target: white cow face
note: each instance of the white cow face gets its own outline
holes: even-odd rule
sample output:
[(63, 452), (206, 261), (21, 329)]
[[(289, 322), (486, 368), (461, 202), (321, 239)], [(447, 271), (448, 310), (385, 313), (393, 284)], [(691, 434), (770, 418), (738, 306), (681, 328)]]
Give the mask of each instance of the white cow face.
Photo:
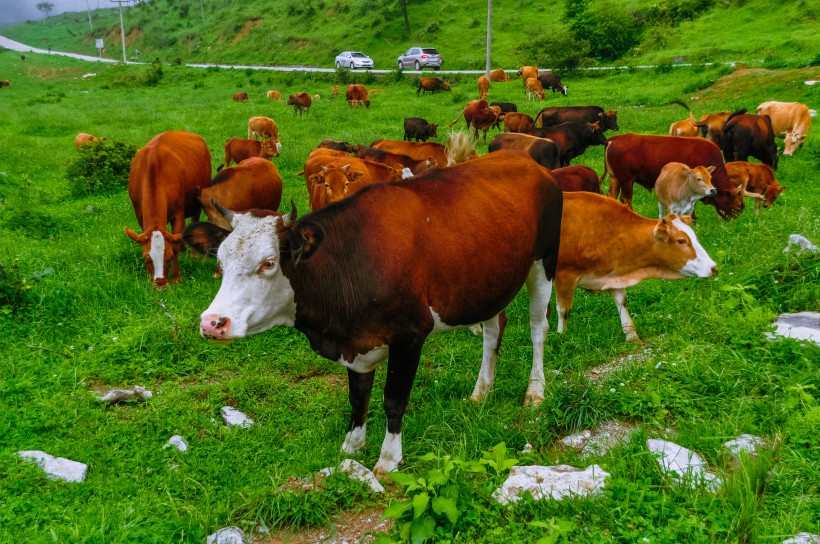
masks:
[(786, 134), (785, 139), (785, 144), (784, 155), (791, 155), (798, 149), (802, 146), (804, 141), (806, 137), (806, 134), (798, 132), (792, 132)]

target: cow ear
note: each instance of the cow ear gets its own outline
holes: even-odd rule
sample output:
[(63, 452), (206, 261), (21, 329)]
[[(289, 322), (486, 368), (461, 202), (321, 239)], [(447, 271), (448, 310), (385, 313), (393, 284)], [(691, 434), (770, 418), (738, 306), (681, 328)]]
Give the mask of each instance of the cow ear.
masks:
[(360, 179), (364, 174), (363, 172), (359, 171), (348, 172), (347, 177), (350, 182), (354, 182)]
[(187, 226), (182, 233), (182, 240), (190, 247), (192, 251), (208, 256), (216, 256), (218, 248), (230, 232), (212, 223), (204, 222), (194, 222)]
[(714, 166), (710, 166), (706, 168), (707, 172), (711, 173), (710, 174), (714, 171), (716, 167)]
[(683, 215), (678, 218), (686, 225), (691, 225), (692, 223), (692, 216), (690, 215)]
[(324, 238), (324, 232), (315, 222), (304, 222), (295, 227), (287, 239), (287, 243), (289, 251), (295, 266), (301, 261), (310, 257)]
[(669, 221), (668, 216), (659, 220), (654, 229), (654, 235), (657, 240), (662, 241), (666, 241), (669, 236)]
[(125, 232), (127, 236), (136, 242), (142, 244), (146, 242), (148, 238), (148, 233), (145, 231), (142, 235), (138, 234), (127, 226), (125, 228)]
[(308, 178), (311, 183), (315, 185), (321, 183), (322, 178), (323, 177), (318, 174), (313, 174)]

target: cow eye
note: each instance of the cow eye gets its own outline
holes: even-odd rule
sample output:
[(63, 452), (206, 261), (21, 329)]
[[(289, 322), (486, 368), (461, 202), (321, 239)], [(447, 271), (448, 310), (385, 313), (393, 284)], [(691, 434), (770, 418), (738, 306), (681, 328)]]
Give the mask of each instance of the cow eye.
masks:
[(683, 245), (687, 245), (688, 240), (685, 238), (679, 238), (678, 240), (677, 238), (677, 243)]
[(276, 264), (276, 259), (272, 257), (269, 257), (262, 262), (260, 268), (262, 270), (271, 270), (275, 268)]

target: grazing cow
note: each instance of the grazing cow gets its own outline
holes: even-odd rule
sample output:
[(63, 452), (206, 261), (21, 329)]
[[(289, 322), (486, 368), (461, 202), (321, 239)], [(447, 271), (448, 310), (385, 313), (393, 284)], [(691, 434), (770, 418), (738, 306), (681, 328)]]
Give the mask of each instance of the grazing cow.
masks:
[(579, 287), (592, 292), (609, 291), (617, 307), (626, 340), (638, 342), (639, 338), (626, 306), (626, 289), (645, 279), (678, 279), (686, 277), (711, 277), (717, 272), (717, 266), (699, 243), (693, 230), (680, 218), (673, 214), (657, 220), (642, 217), (614, 200), (598, 195), (582, 192), (564, 193), (564, 213), (562, 218), (559, 263), (555, 278), (556, 308), (558, 316), (558, 333), (566, 331), (575, 289)]
[(717, 192), (711, 182), (711, 172), (715, 170), (714, 166), (705, 167), (701, 166), (690, 168), (685, 164), (678, 162), (670, 162), (663, 167), (655, 184), (655, 190), (658, 201), (659, 218), (663, 218), (665, 214), (664, 208), (670, 213), (681, 215), (692, 215), (696, 202), (708, 196), (714, 196)]
[(535, 78), (529, 78), (525, 83), (525, 94), (528, 100), (534, 100), (536, 96), (540, 100), (544, 100), (545, 96), (543, 88), (539, 79)]
[(488, 99), (488, 94), (490, 83), (486, 75), (482, 74), (478, 79), (478, 83), (479, 97), (481, 99)]
[(601, 186), (599, 177), (595, 171), (587, 166), (577, 165), (553, 169), (552, 173), (563, 192), (576, 192), (581, 191), (601, 194)]
[[(153, 279), (155, 288), (165, 288), (169, 274), (172, 282), (181, 283), (178, 255), (182, 247), (182, 232), (187, 217), (198, 219), (201, 211), (201, 206), (197, 198), (197, 190), (208, 185), (211, 178), (211, 155), (204, 140), (198, 135), (182, 131), (167, 131), (156, 136), (137, 152), (132, 162), (129, 178), (128, 190), (142, 234), (138, 234), (126, 225), (125, 234), (141, 246), (147, 272)], [(171, 223), (171, 231), (166, 227)]]
[(769, 115), (737, 114), (733, 113), (723, 127), (722, 150), (726, 161), (746, 161), (750, 155), (777, 170), (778, 154), (777, 147), (774, 141), (774, 133)]
[(319, 172), (311, 176), (309, 180), (309, 197), (311, 209), (317, 210), (331, 203), (336, 202), (353, 194), (371, 184), (379, 182), (401, 181), (403, 177), (401, 169), (367, 160), (360, 159), (353, 157), (342, 157), (321, 168)]
[(672, 136), (687, 137), (697, 137), (701, 135), (699, 128), (695, 123), (694, 118), (673, 122), (670, 126), (668, 135)]
[(530, 78), (538, 78), (539, 73), (537, 66), (523, 66), (518, 69), (517, 74), (522, 77), (522, 82), (526, 84), (526, 81)]
[(526, 114), (517, 112), (505, 113), (504, 120), (504, 132), (512, 132), (523, 133), (533, 127), (534, 122), (533, 118)]
[(372, 95), (383, 93), (385, 92), (384, 89), (373, 88), (375, 89), (369, 89), (369, 94)]
[(497, 129), (500, 128), (500, 124), (506, 116), (507, 113), (513, 112), (517, 112), (517, 107), (514, 103), (498, 102), (491, 102), (489, 107), (498, 107), (502, 114), (499, 120), (492, 127)]
[(494, 70), (490, 72), (490, 81), (495, 82), (505, 82), (510, 80), (509, 76), (506, 73), (503, 69), (497, 69), (499, 70)]
[(559, 92), (566, 97), (567, 93), (567, 88), (556, 74), (550, 73), (544, 73), (537, 76), (544, 90), (549, 89), (554, 93)]
[(585, 123), (599, 123), (600, 128), (604, 131), (611, 130), (619, 130), (619, 126), (617, 122), (617, 110), (604, 111), (601, 107), (595, 106), (565, 106), (563, 107), (547, 107), (538, 112), (536, 116), (536, 125), (544, 127), (557, 125), (568, 122)]
[(338, 141), (330, 139), (322, 140), (316, 148), (324, 148), (342, 151), (346, 152), (350, 154), (355, 154), (358, 150), (362, 148), (362, 144), (351, 144), (347, 142), (342, 141)]
[(282, 194), (282, 179), (275, 165), (268, 160), (258, 157), (251, 157), (240, 162), (237, 166), (222, 169), (207, 186), (198, 190), (198, 197), (204, 212), (210, 222), (230, 231), (230, 224), (215, 207), (214, 200), (236, 211), (247, 211), (254, 208), (270, 210), (278, 210)]
[(781, 192), (785, 191), (788, 187), (780, 186), (770, 166), (763, 164), (757, 164), (744, 161), (726, 162), (725, 167), (730, 180), (734, 185), (742, 187), (744, 197), (754, 197), (755, 215), (759, 215), (760, 204), (767, 208), (773, 204)]
[(769, 101), (759, 105), (756, 111), (757, 115), (769, 115), (775, 136), (785, 138), (783, 155), (791, 155), (802, 146), (811, 126), (811, 116), (808, 107), (802, 103), (794, 102), (789, 103), (785, 102)]
[(571, 160), (583, 154), (590, 145), (605, 145), (607, 140), (598, 123), (575, 123), (569, 122), (554, 126), (550, 126), (539, 128), (532, 128), (525, 132), (531, 135), (543, 138), (547, 138), (555, 142), (561, 154), (561, 166), (568, 166)]
[(450, 84), (438, 77), (422, 77), (418, 79), (417, 97), (422, 92), (434, 92), (443, 90), (446, 91), (451, 91)]
[(330, 164), (340, 158), (351, 157), (352, 155), (344, 151), (326, 148), (317, 148), (311, 151), (305, 162), (303, 170), (295, 175), (303, 175), (305, 180), (306, 187), (309, 195), (312, 193), (313, 188), (311, 177), (321, 171), (322, 167)]
[(268, 160), (279, 155), (278, 150), (275, 144), (272, 140), (265, 140), (261, 141), (232, 137), (227, 140), (224, 147), (224, 166), (229, 166), (233, 163), (237, 164), (247, 159), (254, 157), (259, 157)]
[(437, 125), (428, 123), (425, 119), (416, 117), (409, 117), (404, 119), (404, 140), (408, 142), (412, 140), (426, 142), (428, 138), (433, 138), (437, 137)]
[(256, 139), (271, 140), (277, 144), (277, 149), (279, 146), (279, 141), (278, 128), (273, 119), (262, 116), (256, 116), (250, 118), (248, 122), (248, 139)]
[[(526, 283), (529, 296), (533, 362), (525, 402), (538, 405), (544, 396), (543, 348), (548, 326), (546, 316), (559, 250), (562, 196), (551, 175), (520, 154), (499, 152), (450, 168), (430, 169), (411, 183), (375, 184), (347, 199), (297, 220), (295, 210), (286, 216), (274, 212), (237, 214), (224, 210), (234, 229), (230, 234), (204, 222), (187, 230), (201, 252), (216, 251), (224, 272), (223, 282), (211, 305), (201, 315), (200, 334), (215, 341), (228, 341), (261, 332), (278, 325), (292, 326), (305, 334), (315, 352), (348, 368), (349, 398), (353, 410), (342, 450), (349, 455), (364, 449), (368, 408), (376, 367), (387, 360), (384, 406), (388, 425), (374, 473), (379, 478), (396, 469), (402, 459), (402, 423), (426, 337), (433, 333), (483, 322), (485, 353), (472, 399), (484, 400), (492, 384), (503, 323), (499, 315)], [(504, 210), (503, 219), (488, 210)]]
[(410, 177), (419, 173), (428, 168), (439, 165), (432, 156), (425, 159), (418, 160), (403, 154), (391, 153), (382, 149), (371, 147), (363, 147), (357, 151), (357, 157), (388, 165), (401, 170), (404, 178)]
[(87, 133), (78, 133), (74, 141), (74, 146), (78, 149), (86, 145), (93, 144), (106, 140), (106, 137), (99, 138)]
[(556, 144), (550, 140), (536, 137), (525, 134), (513, 133), (503, 133), (495, 136), (491, 141), (488, 147), (488, 152), (492, 153), (501, 150), (512, 150), (525, 153), (534, 161), (544, 167), (552, 170), (560, 167), (560, 152)]
[(315, 94), (312, 98), (313, 101), (317, 101), (321, 99), (321, 95), (319, 94)]
[(282, 98), (281, 94), (279, 91), (273, 90), (268, 90), (267, 93), (267, 98), (273, 100), (281, 100)]
[(335, 99), (338, 97), (339, 87), (338, 83), (337, 85), (332, 86), (332, 98)]
[(387, 140), (379, 139), (371, 143), (370, 146), (379, 149), (396, 154), (406, 155), (416, 160), (425, 160), (431, 157), (440, 166), (448, 165), (448, 156), (446, 146), (435, 142), (414, 142), (394, 140)]
[(358, 84), (349, 84), (346, 89), (346, 98), (350, 107), (357, 106), (364, 102), (365, 107), (369, 108), (371, 103), (368, 92), (364, 85)]
[(696, 121), (690, 112), (689, 118), (670, 124), (669, 135), (673, 136), (692, 137), (703, 137), (721, 146), (723, 126), (731, 114), (727, 111), (707, 114), (702, 116), (699, 121)]
[(705, 139), (633, 134), (629, 133), (610, 137), (607, 141), (605, 155), (605, 167), (601, 180), (609, 173), (610, 177), (609, 197), (618, 199), (619, 192), (621, 201), (631, 209), (633, 186), (636, 182), (648, 189), (652, 189), (663, 167), (670, 162), (681, 162), (695, 166), (715, 166), (712, 176), (712, 182), (717, 191), (716, 195), (704, 198), (703, 203), (715, 206), (718, 213), (723, 219), (731, 219), (742, 211), (744, 206), (743, 194), (740, 188), (732, 184), (727, 175), (720, 149), (713, 143)]
[(312, 100), (309, 94), (305, 92), (298, 92), (290, 95), (286, 103), (286, 104), (294, 107), (294, 117), (298, 112), (300, 116), (304, 113), (309, 113), (312, 102)]
[(487, 132), (495, 123), (503, 118), (500, 108), (496, 107), (490, 107), (485, 100), (474, 100), (467, 103), (465, 108), (460, 115), (449, 124), (447, 128), (452, 127), (462, 115), (466, 122), (468, 132), (472, 125), (474, 132), (473, 140), (477, 140), (479, 128), (483, 131), (484, 140), (485, 144)]
[(242, 102), (248, 102), (249, 100), (248, 94), (244, 92), (240, 92), (242, 93), (234, 93), (232, 97), (233, 101)]
[(8, 80), (0, 80), (0, 88), (6, 87), (10, 85), (10, 81)]

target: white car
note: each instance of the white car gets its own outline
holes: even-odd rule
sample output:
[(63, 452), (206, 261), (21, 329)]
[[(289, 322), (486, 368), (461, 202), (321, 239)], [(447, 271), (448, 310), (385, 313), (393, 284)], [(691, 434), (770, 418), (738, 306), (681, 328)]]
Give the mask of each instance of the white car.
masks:
[(336, 56), (335, 61), (335, 66), (337, 69), (342, 68), (347, 68), (351, 69), (362, 68), (369, 69), (373, 68), (373, 60), (368, 56), (361, 52), (353, 51), (345, 51)]

